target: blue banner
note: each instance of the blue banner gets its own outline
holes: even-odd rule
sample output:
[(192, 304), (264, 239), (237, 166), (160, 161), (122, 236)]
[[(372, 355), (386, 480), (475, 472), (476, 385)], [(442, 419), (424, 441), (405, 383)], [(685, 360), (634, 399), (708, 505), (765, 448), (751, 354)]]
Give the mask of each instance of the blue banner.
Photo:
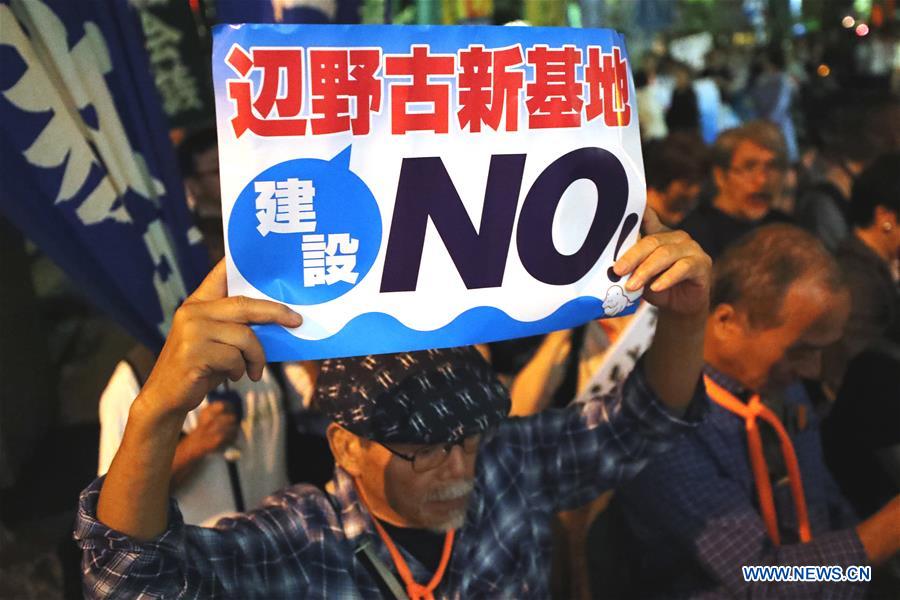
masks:
[(206, 253), (188, 212), (182, 185), (135, 16), (124, 0), (102, 2), (72, 2), (65, 0), (15, 2), (0, 0), (0, 160), (3, 164), (0, 210), (52, 259), (56, 261), (87, 296), (118, 320), (135, 338), (152, 348), (161, 347), (175, 309), (208, 269)]

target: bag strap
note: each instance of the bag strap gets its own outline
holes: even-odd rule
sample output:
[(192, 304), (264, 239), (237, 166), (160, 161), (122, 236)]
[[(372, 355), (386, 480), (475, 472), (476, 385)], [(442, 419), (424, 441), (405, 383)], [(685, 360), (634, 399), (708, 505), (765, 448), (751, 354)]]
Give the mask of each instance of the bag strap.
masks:
[(360, 561), (366, 566), (370, 573), (377, 574), (393, 595), (398, 600), (408, 600), (408, 597), (400, 583), (394, 575), (377, 555), (374, 550), (370, 540), (365, 540), (364, 542), (356, 546), (354, 553), (360, 555)]
[[(354, 553), (373, 578), (382, 583), (393, 595), (396, 600), (410, 600), (404, 589), (396, 577), (376, 554), (370, 540), (366, 539), (362, 543), (354, 544)], [(326, 491), (325, 494), (326, 498), (331, 505), (339, 522), (342, 522), (340, 508), (333, 496)]]

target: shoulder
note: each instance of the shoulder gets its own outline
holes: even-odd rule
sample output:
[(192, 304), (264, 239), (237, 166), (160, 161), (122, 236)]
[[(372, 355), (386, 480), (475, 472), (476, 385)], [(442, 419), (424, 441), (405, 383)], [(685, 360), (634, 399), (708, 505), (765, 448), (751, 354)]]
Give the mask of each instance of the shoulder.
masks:
[(326, 515), (334, 513), (334, 508), (323, 490), (311, 484), (303, 483), (288, 486), (268, 496), (262, 501), (260, 506), (262, 510), (271, 509), (289, 511), (311, 516), (316, 515)]

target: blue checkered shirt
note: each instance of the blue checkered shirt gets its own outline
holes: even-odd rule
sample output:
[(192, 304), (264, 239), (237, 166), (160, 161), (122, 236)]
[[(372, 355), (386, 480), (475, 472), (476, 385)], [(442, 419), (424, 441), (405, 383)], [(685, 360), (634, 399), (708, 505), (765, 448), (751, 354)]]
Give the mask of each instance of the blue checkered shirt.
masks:
[[(797, 454), (813, 538), (812, 542), (799, 544), (796, 512), (786, 478), (772, 485), (782, 542), (778, 548), (770, 541), (758, 508), (757, 494), (747, 450), (747, 438), (744, 420), (714, 402), (704, 423), (682, 438), (671, 451), (654, 458), (637, 477), (620, 488), (616, 495), (628, 525), (635, 571), (640, 573), (637, 592), (641, 597), (751, 597), (756, 598), (859, 597), (864, 594), (864, 585), (846, 583), (746, 583), (743, 579), (741, 565), (867, 565), (869, 560), (854, 528), (856, 517), (825, 466), (814, 410), (802, 385), (798, 383), (787, 388), (779, 411)], [(708, 367), (707, 374), (738, 398), (749, 396), (736, 381)]]
[[(437, 598), (549, 598), (547, 578), (550, 564), (551, 520), (555, 512), (579, 506), (638, 473), (649, 457), (669, 449), (680, 433), (692, 428), (706, 412), (707, 400), (700, 384), (684, 420), (672, 416), (654, 397), (639, 366), (625, 384), (608, 396), (560, 410), (504, 421), (495, 437), (478, 451), (475, 487), (464, 526), (458, 531), (449, 568), (435, 593)], [(167, 530), (156, 539), (141, 543), (106, 527), (96, 519), (96, 506), (103, 479), (96, 480), (81, 494), (75, 537), (83, 549), (84, 590), (88, 598), (360, 598), (377, 598), (381, 595), (373, 576), (353, 552), (359, 544), (368, 540), (386, 566), (394, 563), (373, 527), (371, 517), (360, 503), (350, 476), (338, 467), (331, 500), (319, 489), (304, 485), (291, 487), (268, 498), (260, 508), (237, 518), (221, 520), (214, 529), (185, 526), (173, 500)], [(403, 552), (417, 581), (427, 582), (431, 576), (413, 556)]]

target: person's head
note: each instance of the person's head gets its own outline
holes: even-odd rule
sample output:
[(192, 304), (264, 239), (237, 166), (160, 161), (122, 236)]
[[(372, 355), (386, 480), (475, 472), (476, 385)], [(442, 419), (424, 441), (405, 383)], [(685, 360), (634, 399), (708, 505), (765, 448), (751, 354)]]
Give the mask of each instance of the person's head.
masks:
[(215, 264), (225, 255), (222, 219), (220, 182), (217, 140), (215, 129), (205, 128), (188, 133), (177, 148), (179, 165), (189, 196), (188, 201), (193, 214), (195, 223), (202, 234), (209, 254), (211, 264)]
[(679, 223), (694, 206), (702, 184), (708, 172), (708, 152), (701, 139), (697, 136), (682, 132), (672, 134), (662, 140), (654, 140), (647, 143), (643, 151), (648, 195), (647, 202), (656, 212), (665, 225), (674, 226)]
[(217, 137), (214, 128), (204, 128), (188, 133), (178, 146), (177, 151), (179, 167), (186, 186), (194, 203), (193, 209), (199, 216), (221, 216), (221, 195), (219, 171)]
[(778, 224), (758, 228), (735, 242), (715, 261), (710, 314), (706, 330), (705, 358), (712, 366), (733, 377), (748, 389), (757, 390), (780, 388), (801, 377), (819, 378), (822, 350), (840, 338), (849, 312), (849, 297), (838, 264), (814, 236), (796, 227)]
[(353, 478), (360, 494), (376, 517), (396, 525), (440, 531), (461, 527), (474, 485), (477, 454), (481, 446), (508, 413), (510, 406), (508, 393), (476, 349), (468, 347), (328, 360), (323, 362), (317, 383), (317, 403), (333, 420), (328, 430), (328, 439), (337, 464)]
[(714, 202), (717, 207), (737, 218), (753, 221), (761, 219), (769, 212), (773, 199), (780, 193), (788, 160), (784, 138), (777, 126), (765, 121), (751, 121), (739, 127), (727, 130), (718, 136), (712, 148), (713, 174), (718, 190), (718, 195)]
[(881, 255), (890, 259), (900, 257), (900, 151), (881, 156), (862, 172), (853, 185), (849, 210), (849, 221), (851, 226), (869, 233), (865, 237), (866, 242), (874, 245), (874, 250)]

